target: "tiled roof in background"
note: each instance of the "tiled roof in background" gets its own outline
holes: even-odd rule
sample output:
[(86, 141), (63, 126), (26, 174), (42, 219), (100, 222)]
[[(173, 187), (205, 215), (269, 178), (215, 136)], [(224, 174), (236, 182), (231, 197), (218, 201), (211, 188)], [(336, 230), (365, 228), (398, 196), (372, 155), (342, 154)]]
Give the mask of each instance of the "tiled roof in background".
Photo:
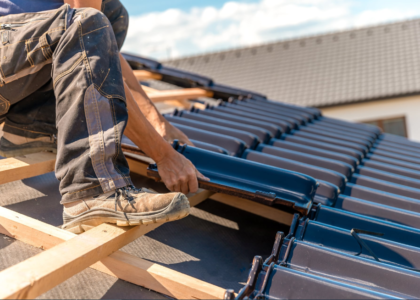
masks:
[(166, 65), (208, 76), (218, 82), (263, 93), (271, 99), (300, 105), (320, 107), (411, 94), (420, 92), (420, 18), (407, 21), (289, 40), (252, 47), (214, 53), (171, 60), (164, 62)]

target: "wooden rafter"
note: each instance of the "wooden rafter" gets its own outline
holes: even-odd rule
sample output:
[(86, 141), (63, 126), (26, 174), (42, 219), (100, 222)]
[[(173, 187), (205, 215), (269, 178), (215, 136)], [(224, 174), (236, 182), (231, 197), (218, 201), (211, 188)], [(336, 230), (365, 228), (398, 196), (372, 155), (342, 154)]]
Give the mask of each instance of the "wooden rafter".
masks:
[(159, 226), (159, 224), (144, 225), (132, 227), (119, 227), (109, 224), (104, 223), (84, 233), (24, 261), (1, 272), (0, 273), (0, 298), (5, 299), (31, 299), (35, 298), (87, 268), (98, 261), (105, 258), (117, 250), (123, 247), (134, 240)]
[(54, 171), (56, 154), (45, 152), (40, 153), (32, 154), (24, 156), (12, 158), (2, 159), (0, 165), (0, 184), (2, 184), (14, 181), (28, 178), (44, 174), (49, 172)]
[(161, 102), (173, 100), (185, 100), (194, 99), (202, 97), (212, 97), (214, 93), (198, 88), (184, 88), (186, 89), (172, 90), (166, 90), (154, 92), (146, 92), (151, 100), (156, 103)]
[[(0, 297), (9, 298), (34, 297), (38, 296), (77, 273), (90, 266), (95, 269), (105, 273), (175, 298), (220, 299), (224, 297), (225, 289), (218, 287), (164, 267), (116, 250), (149, 231), (155, 229), (158, 225), (140, 226), (129, 228), (123, 228), (108, 224), (103, 224), (79, 236), (1, 207), (0, 208), (0, 233), (40, 248), (49, 250), (0, 273)], [(4, 183), (43, 174), (52, 171), (54, 167), (55, 155), (51, 153), (39, 153), (19, 158), (9, 159), (7, 164), (0, 170), (0, 182)], [(192, 207), (209, 198), (282, 223), (289, 224), (289, 214), (245, 199), (218, 194), (205, 190), (201, 190), (188, 198)], [(128, 154), (127, 159), (133, 172), (147, 176), (147, 166), (153, 162), (149, 158), (136, 155)], [(63, 260), (62, 253), (72, 252)], [(9, 176), (1, 176), (3, 172), (17, 175)]]
[(195, 88), (188, 89), (170, 90), (159, 90), (143, 85), (141, 86), (151, 100), (155, 103), (163, 103), (177, 107), (188, 109), (191, 107), (191, 103), (187, 100), (203, 97), (210, 97), (214, 94), (203, 89)]
[(235, 196), (218, 193), (213, 194), (210, 198), (211, 199), (225, 204), (248, 212), (282, 224), (291, 225), (292, 221), (294, 215), (272, 207), (253, 201), (242, 198)]
[(151, 80), (160, 80), (162, 79), (162, 75), (145, 70), (133, 70), (133, 72), (136, 77), (138, 81)]
[[(95, 269), (107, 274), (138, 285), (142, 286), (178, 299), (222, 299), (225, 291), (224, 289), (218, 287), (196, 279), (187, 275), (177, 272), (154, 263), (149, 262), (123, 252), (118, 251), (92, 265), (91, 268)], [(61, 229), (7, 209), (0, 207), (0, 233), (4, 234), (39, 248), (44, 249), (49, 249), (75, 237), (77, 235)], [(208, 198), (213, 193), (203, 190), (189, 197), (191, 205), (194, 206)], [(40, 291), (40, 287), (47, 288), (52, 288), (51, 284), (56, 284), (56, 280), (46, 287), (37, 285), (36, 291)], [(3, 291), (2, 281), (0, 281), (0, 291)], [(13, 275), (13, 272), (9, 270), (7, 276)], [(19, 266), (20, 273), (25, 267)], [(34, 295), (35, 291), (31, 291), (30, 295)], [(29, 295), (22, 292), (21, 296)], [(1, 297), (5, 295), (0, 292)], [(53, 264), (49, 260), (48, 264)], [(13, 297), (20, 296), (15, 294)], [(1, 272), (0, 278), (3, 278)], [(112, 227), (116, 226), (108, 225)]]

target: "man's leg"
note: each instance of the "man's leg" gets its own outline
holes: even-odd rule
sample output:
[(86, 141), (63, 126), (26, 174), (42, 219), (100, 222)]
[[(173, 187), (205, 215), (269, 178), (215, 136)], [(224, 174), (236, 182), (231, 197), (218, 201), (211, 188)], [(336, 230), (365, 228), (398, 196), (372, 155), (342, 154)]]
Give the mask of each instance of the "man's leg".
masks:
[(10, 107), (9, 111), (5, 117), (3, 137), (0, 141), (0, 156), (8, 157), (12, 157), (44, 151), (50, 151), (56, 153), (57, 146), (56, 141), (55, 110), (55, 98), (53, 90), (51, 89), (46, 91), (42, 90), (37, 91)]
[[(11, 106), (7, 117), (0, 117), (0, 125), (5, 121), (4, 138), (0, 140), (0, 156), (8, 157), (12, 157), (45, 151), (57, 152), (57, 146), (55, 138), (57, 134), (56, 123), (56, 101), (51, 81), (40, 90), (21, 101), (25, 103), (19, 103)], [(110, 22), (114, 33), (118, 48), (121, 49), (127, 34), (128, 26), (128, 14), (125, 8), (119, 0), (103, 0), (102, 10)], [(37, 98), (37, 102), (32, 100)]]
[(63, 196), (62, 203), (70, 202), (82, 198), (109, 192), (124, 187), (132, 185), (129, 175), (129, 168), (120, 147), (120, 142), (128, 117), (125, 101), (124, 87), (121, 73), (117, 47), (111, 26), (105, 15), (93, 9), (79, 9), (73, 18), (73, 22), (63, 35), (54, 52), (52, 67), (52, 77), (57, 104), (56, 113), (58, 133), (57, 145), (60, 150), (57, 156), (56, 175), (60, 182), (60, 189)]
[(120, 1), (121, 0), (103, 0), (102, 5), (102, 11), (107, 17), (111, 24), (116, 40), (119, 50), (121, 50), (127, 34), (129, 22), (128, 12)]
[[(104, 222), (115, 223), (122, 226), (146, 223), (161, 223), (185, 217), (189, 212), (188, 199), (181, 193), (155, 194), (133, 188), (131, 183), (128, 166), (121, 149), (120, 141), (127, 122), (127, 112), (117, 44), (109, 21), (101, 12), (93, 9), (69, 10), (67, 5), (56, 11), (39, 13), (48, 17), (35, 26), (28, 26), (9, 33), (10, 47), (5, 54), (9, 55), (9, 61), (1, 61), (0, 92), (0, 115), (8, 115), (9, 107), (24, 101), (43, 87), (52, 79), (56, 98), (57, 139), (58, 149), (56, 167), (56, 175), (60, 182), (60, 190), (64, 207), (64, 228), (77, 232), (84, 231), (84, 225), (97, 225)], [(27, 20), (20, 20), (21, 16), (7, 16), (7, 21), (15, 23), (29, 22)], [(32, 43), (28, 55), (22, 55), (28, 43)], [(22, 45), (13, 41), (25, 41)], [(38, 16), (32, 13), (29, 18)]]
[(55, 50), (52, 65), (52, 76), (57, 104), (56, 113), (58, 133), (57, 138), (58, 151), (56, 166), (56, 175), (60, 182), (61, 202), (64, 206), (64, 228), (71, 229), (76, 232), (83, 229), (82, 225), (96, 225), (103, 222), (111, 222), (121, 226), (152, 222), (159, 223), (176, 220), (189, 214), (189, 201), (182, 193), (172, 193), (163, 195), (155, 194), (133, 188), (129, 174), (128, 164), (121, 149), (121, 140), (128, 118), (117, 43), (110, 22), (104, 14), (93, 9), (78, 9), (71, 24), (63, 35)]

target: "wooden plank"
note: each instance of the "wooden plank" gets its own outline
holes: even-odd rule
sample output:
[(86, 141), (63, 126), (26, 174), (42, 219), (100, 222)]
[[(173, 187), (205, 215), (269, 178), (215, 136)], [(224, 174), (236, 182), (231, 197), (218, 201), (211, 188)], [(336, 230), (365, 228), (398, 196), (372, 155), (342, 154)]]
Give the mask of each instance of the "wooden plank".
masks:
[(142, 89), (146, 92), (146, 94), (159, 92), (159, 90), (143, 85), (141, 85)]
[(133, 70), (133, 72), (138, 81), (149, 80), (160, 80), (162, 79), (162, 75), (145, 70)]
[(119, 227), (109, 224), (102, 224), (84, 233), (24, 261), (1, 272), (0, 273), (0, 298), (5, 299), (20, 299), (35, 298), (68, 279), (98, 261), (105, 258), (117, 250), (123, 247), (134, 240), (159, 226), (160, 224), (143, 225), (132, 227)]
[(55, 165), (55, 161), (56, 155), (52, 153), (48, 152), (41, 152), (39, 153), (33, 154), (12, 158), (7, 158), (0, 161), (0, 184), (2, 184), (14, 181), (32, 177), (44, 174), (49, 172), (54, 171)]
[(151, 164), (155, 162), (151, 159), (151, 158), (134, 154), (130, 153), (126, 153), (127, 149), (123, 149), (127, 161), (131, 172), (147, 177), (147, 169), (150, 163)]
[(154, 102), (162, 102), (170, 100), (184, 100), (193, 99), (201, 97), (212, 97), (214, 93), (198, 88), (184, 88), (186, 89), (172, 90), (166, 90), (157, 92), (153, 92), (147, 93), (150, 99)]
[(235, 196), (228, 195), (219, 193), (217, 193), (210, 197), (211, 199), (225, 204), (248, 212), (255, 214), (274, 221), (287, 225), (291, 225), (293, 214), (285, 212), (275, 208), (256, 202)]
[[(136, 257), (123, 252), (118, 251), (114, 253), (91, 266), (92, 268), (121, 279), (153, 290), (169, 296), (180, 299), (223, 299), (225, 290), (221, 288), (207, 283), (186, 275)], [(60, 229), (50, 225), (2, 207), (0, 207), (0, 233), (4, 234), (42, 249), (49, 249), (59, 244), (76, 236), (75, 234)], [(189, 199), (192, 207), (211, 196), (211, 192), (207, 191), (201, 191), (193, 195), (189, 195)]]
[(164, 102), (165, 104), (175, 106), (173, 107), (177, 107), (185, 109), (190, 109), (192, 105), (188, 100), (168, 100)]
[(159, 90), (146, 86), (142, 85), (143, 89), (151, 100), (155, 103), (163, 103), (177, 107), (188, 109), (193, 105), (187, 99), (192, 99), (200, 97), (212, 96), (214, 94), (212, 93), (198, 88), (192, 89), (168, 90)]

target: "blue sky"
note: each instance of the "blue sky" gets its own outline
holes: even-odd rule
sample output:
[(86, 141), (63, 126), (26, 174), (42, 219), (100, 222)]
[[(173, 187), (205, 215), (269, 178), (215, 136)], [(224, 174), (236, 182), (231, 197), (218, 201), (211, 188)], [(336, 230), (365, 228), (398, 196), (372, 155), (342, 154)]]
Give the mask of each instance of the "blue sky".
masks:
[(231, 1), (219, 0), (202, 0), (198, 1), (184, 0), (159, 0), (155, 1), (133, 0), (121, 0), (129, 12), (130, 16), (130, 29), (123, 50), (129, 52), (159, 59), (165, 59), (199, 54), (203, 53), (253, 45), (307, 35), (366, 26), (381, 23), (396, 21), (420, 16), (420, 0), (414, 0), (303, 0), (235, 0)]

